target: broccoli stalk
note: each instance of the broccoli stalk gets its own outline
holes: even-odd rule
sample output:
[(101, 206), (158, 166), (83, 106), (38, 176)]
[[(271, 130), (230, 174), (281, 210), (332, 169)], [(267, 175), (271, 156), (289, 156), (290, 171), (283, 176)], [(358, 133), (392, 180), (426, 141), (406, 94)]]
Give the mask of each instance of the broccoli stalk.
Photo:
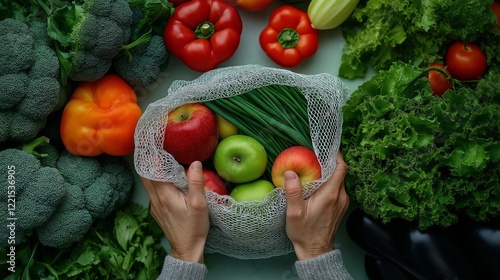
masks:
[(44, 136), (41, 136), (30, 142), (21, 145), (17, 148), (29, 154), (31, 154), (38, 158), (40, 158), (48, 156), (48, 154), (43, 154), (36, 151), (37, 148), (49, 143), (49, 138), (48, 138)]

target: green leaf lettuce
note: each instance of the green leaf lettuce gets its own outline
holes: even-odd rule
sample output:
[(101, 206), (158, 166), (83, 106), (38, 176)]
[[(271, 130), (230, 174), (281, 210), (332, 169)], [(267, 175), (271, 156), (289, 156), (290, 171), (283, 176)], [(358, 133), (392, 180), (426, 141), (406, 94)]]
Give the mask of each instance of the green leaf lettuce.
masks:
[(433, 225), (448, 226), (456, 222), (462, 212), (478, 221), (499, 217), (500, 209), (500, 89), (498, 85), (500, 74), (491, 70), (481, 82), (466, 85), (456, 84), (454, 90), (448, 90), (442, 98), (432, 95), (426, 75), (426, 70), (402, 63), (396, 63), (388, 70), (382, 71), (358, 88), (344, 106), (343, 152), (350, 168), (346, 182), (351, 197), (365, 212), (386, 222), (397, 217), (418, 222), (420, 228), (424, 229)]

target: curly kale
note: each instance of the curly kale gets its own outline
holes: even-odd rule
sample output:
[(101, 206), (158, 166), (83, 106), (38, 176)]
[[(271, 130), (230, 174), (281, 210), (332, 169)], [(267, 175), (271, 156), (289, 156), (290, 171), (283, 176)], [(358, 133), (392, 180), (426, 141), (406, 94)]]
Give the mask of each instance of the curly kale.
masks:
[(459, 215), (467, 215), (478, 222), (500, 217), (500, 120), (500, 72), (489, 71), (480, 82), (463, 85), (455, 82), (453, 90), (448, 90), (442, 98), (433, 95), (425, 76), (427, 72), (402, 63), (395, 63), (389, 70), (380, 72), (358, 88), (343, 108), (344, 116), (342, 143), (346, 162), (350, 167), (345, 184), (353, 200), (367, 213), (386, 222), (394, 218), (401, 218), (418, 223), (422, 230), (434, 225), (449, 226), (457, 222)]

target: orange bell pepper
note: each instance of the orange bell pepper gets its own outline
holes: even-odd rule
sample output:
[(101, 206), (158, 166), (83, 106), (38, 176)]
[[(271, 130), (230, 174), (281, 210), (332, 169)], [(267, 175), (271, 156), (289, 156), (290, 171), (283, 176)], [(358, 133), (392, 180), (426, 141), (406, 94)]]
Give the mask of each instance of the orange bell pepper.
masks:
[(136, 125), (143, 112), (137, 103), (137, 97), (134, 91), (123, 79), (116, 75), (109, 74), (94, 82), (83, 82), (78, 85), (63, 111), (60, 127), (61, 139), (67, 150), (73, 154), (83, 156), (96, 156), (104, 153), (115, 156), (124, 156), (132, 153), (134, 149), (134, 134)]

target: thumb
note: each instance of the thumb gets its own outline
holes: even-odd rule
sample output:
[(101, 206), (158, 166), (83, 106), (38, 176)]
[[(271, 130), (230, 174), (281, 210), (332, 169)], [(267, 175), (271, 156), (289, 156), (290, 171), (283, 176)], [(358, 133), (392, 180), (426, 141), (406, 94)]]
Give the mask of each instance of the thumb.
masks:
[[(204, 186), (204, 179), (202, 165), (200, 161), (195, 161), (190, 165), (187, 173), (188, 187), (188, 196), (193, 202), (198, 201), (205, 201)], [(196, 202), (199, 203), (201, 202)]]
[(289, 170), (284, 173), (285, 183), (285, 194), (287, 198), (288, 202), (287, 208), (296, 209), (300, 209), (303, 205), (304, 202), (302, 194), (302, 185), (300, 179), (296, 173)]

